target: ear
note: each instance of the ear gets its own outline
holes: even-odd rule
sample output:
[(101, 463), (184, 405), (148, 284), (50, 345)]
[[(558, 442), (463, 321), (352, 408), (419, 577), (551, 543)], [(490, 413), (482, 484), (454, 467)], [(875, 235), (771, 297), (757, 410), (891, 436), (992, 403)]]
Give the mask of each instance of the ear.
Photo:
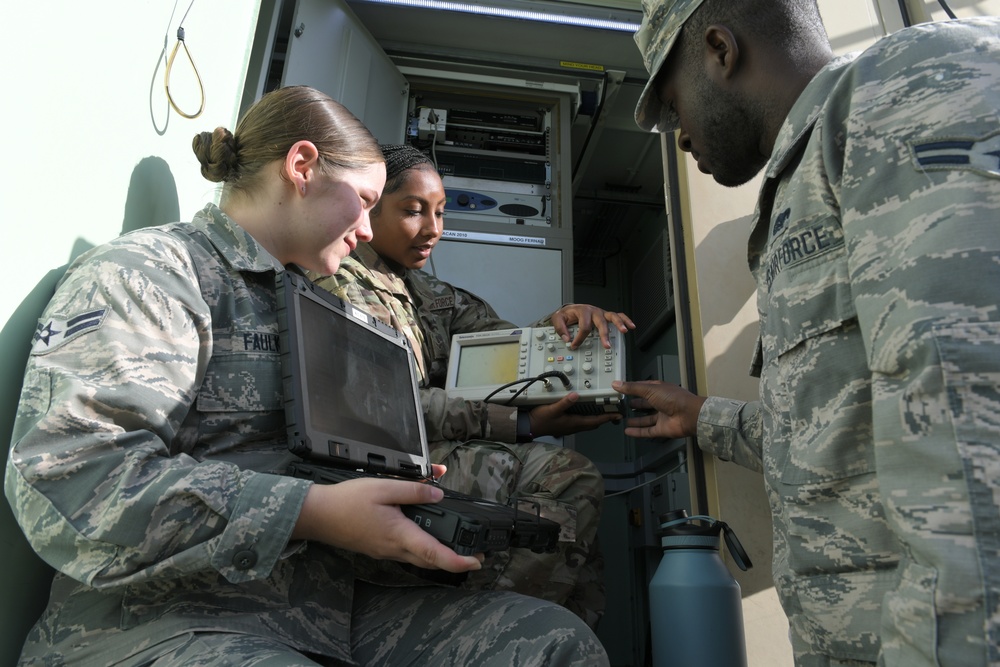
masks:
[(734, 76), (740, 63), (740, 48), (735, 36), (729, 28), (723, 25), (715, 24), (707, 28), (705, 34), (706, 58), (710, 77), (717, 80), (728, 80)]
[(319, 161), (319, 153), (315, 145), (309, 141), (303, 140), (297, 142), (288, 150), (283, 167), (284, 174), (299, 193), (305, 195), (307, 183), (316, 177)]

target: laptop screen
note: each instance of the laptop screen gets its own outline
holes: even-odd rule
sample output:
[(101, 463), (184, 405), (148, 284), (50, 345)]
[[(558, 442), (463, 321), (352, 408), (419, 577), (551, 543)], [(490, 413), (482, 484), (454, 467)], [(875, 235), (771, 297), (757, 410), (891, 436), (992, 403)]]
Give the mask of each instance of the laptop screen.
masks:
[(305, 354), (304, 367), (311, 425), (318, 433), (349, 434), (352, 439), (393, 450), (421, 455), (420, 428), (415, 418), (412, 384), (407, 370), (409, 362), (406, 348), (391, 343), (381, 336), (334, 313), (312, 300), (302, 300), (302, 348)]
[(285, 381), (286, 414), (289, 425), (289, 445), (294, 453), (347, 467), (418, 476), (430, 473), (424, 444), (425, 434), (412, 354), (405, 338), (398, 332), (319, 287), (306, 278), (286, 271), (279, 280), (281, 305), (279, 323)]

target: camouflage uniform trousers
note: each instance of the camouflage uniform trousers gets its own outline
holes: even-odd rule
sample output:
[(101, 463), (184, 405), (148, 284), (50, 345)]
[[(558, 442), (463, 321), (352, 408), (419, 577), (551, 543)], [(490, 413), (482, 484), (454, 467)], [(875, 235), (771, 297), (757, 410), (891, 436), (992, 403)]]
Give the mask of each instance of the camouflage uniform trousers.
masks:
[(789, 636), (791, 642), (795, 667), (876, 667), (879, 663), (864, 660), (842, 659), (816, 652), (816, 647), (807, 640), (799, 636), (794, 629), (790, 629)]
[[(351, 627), (352, 657), (359, 665), (411, 665), (507, 667), (607, 666), (608, 658), (598, 639), (578, 618), (556, 606), (530, 597), (506, 593), (470, 592), (447, 588), (389, 588), (357, 581)], [(232, 632), (184, 634), (152, 647), (127, 663), (136, 667), (324, 667), (348, 665), (335, 659), (301, 653), (271, 638)]]
[(846, 659), (841, 660), (827, 655), (823, 655), (810, 652), (801, 653), (793, 650), (795, 665), (797, 667), (876, 667), (877, 663), (872, 662)]
[(571, 449), (543, 442), (512, 444), (480, 440), (466, 442), (440, 441), (430, 445), (432, 461), (449, 467), (441, 485), (456, 491), (506, 504), (516, 494), (522, 509), (534, 512), (536, 502), (541, 515), (561, 524), (560, 540), (556, 552), (536, 553), (528, 549), (513, 549), (489, 555), (482, 570), (470, 574), (463, 587), (469, 589), (514, 591), (562, 604), (579, 616), (594, 629), (603, 614), (606, 600), (603, 573), (603, 559), (596, 539), (604, 490), (603, 477), (591, 461)]

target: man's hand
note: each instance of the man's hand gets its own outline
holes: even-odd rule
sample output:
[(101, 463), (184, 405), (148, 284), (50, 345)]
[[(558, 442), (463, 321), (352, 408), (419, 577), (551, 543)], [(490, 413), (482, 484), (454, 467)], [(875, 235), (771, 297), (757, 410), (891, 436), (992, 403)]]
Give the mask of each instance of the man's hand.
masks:
[[(612, 324), (623, 334), (635, 328), (633, 321), (623, 313), (616, 313), (604, 310), (595, 306), (584, 304), (569, 304), (552, 313), (550, 319), (555, 330), (565, 342), (570, 342), (571, 349), (576, 349), (593, 329), (597, 329), (604, 349), (610, 349), (611, 345), (608, 335), (608, 323)], [(571, 339), (568, 327), (573, 324), (578, 324), (578, 329), (575, 336)]]
[(696, 435), (698, 415), (706, 399), (696, 395), (677, 385), (656, 381), (626, 382), (616, 381), (612, 383), (613, 389), (623, 394), (634, 397), (629, 403), (634, 410), (651, 410), (655, 413), (629, 418), (626, 422), (625, 434), (632, 437), (647, 438), (678, 438)]

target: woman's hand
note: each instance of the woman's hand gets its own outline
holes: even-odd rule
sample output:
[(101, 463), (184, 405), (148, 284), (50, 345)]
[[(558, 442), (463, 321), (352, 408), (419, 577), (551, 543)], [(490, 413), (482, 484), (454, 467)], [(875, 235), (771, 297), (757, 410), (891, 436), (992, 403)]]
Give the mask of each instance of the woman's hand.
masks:
[[(576, 349), (593, 329), (597, 328), (603, 347), (610, 350), (611, 344), (608, 335), (608, 323), (612, 324), (623, 334), (635, 328), (633, 321), (623, 313), (606, 311), (598, 307), (586, 304), (568, 304), (555, 311), (550, 317), (553, 327), (565, 342), (569, 342), (571, 349)], [(568, 327), (573, 324), (578, 324), (578, 329), (575, 336), (571, 339)]]
[(619, 422), (622, 418), (621, 414), (616, 412), (593, 415), (584, 415), (567, 412), (579, 398), (579, 393), (571, 392), (554, 403), (535, 407), (530, 410), (529, 415), (531, 432), (533, 436), (562, 436), (595, 429), (608, 422)]
[(404, 562), (428, 569), (441, 569), (455, 573), (480, 569), (483, 555), (461, 556), (426, 532), (403, 514), (399, 505), (438, 502), (443, 496), (443, 491), (432, 484), (391, 479), (361, 478), (330, 485), (314, 484), (308, 492), (293, 533), (293, 539), (313, 540), (373, 557)]

